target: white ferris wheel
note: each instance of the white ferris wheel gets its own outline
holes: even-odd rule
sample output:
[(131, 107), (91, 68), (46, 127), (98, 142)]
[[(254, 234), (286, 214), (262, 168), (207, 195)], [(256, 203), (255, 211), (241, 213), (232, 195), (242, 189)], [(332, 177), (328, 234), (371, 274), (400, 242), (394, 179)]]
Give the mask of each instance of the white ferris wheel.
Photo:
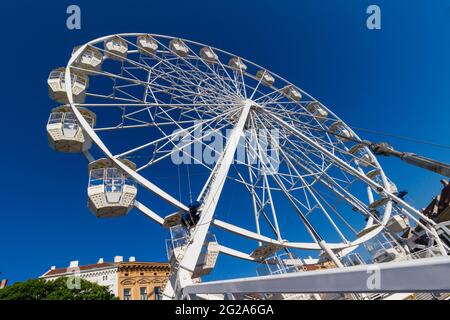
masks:
[[(214, 268), (219, 253), (255, 262), (282, 273), (292, 269), (301, 270), (307, 263), (304, 252), (317, 252), (315, 263), (344, 269), (348, 264), (346, 259), (363, 246), (383, 236), (389, 242), (396, 242), (395, 234), (404, 232), (411, 222), (419, 225), (429, 234), (434, 236), (433, 222), (403, 200), (393, 182), (389, 180), (376, 158), (351, 128), (328, 108), (300, 88), (272, 72), (248, 60), (219, 49), (191, 41), (167, 36), (146, 34), (116, 34), (96, 39), (74, 49), (66, 67), (58, 68), (51, 72), (48, 81), (50, 97), (61, 104), (52, 110), (47, 126), (50, 147), (60, 152), (83, 152), (89, 162), (88, 204), (91, 211), (98, 217), (113, 217), (125, 215), (134, 207), (171, 233), (168, 249), (172, 272), (164, 293), (167, 298), (182, 298), (183, 289), (196, 283), (197, 278), (207, 275)], [(215, 229), (254, 241), (254, 249), (247, 252), (222, 241), (214, 236)], [(224, 212), (225, 187), (235, 184), (240, 210), (227, 213), (229, 220), (219, 219), (216, 212)], [(163, 184), (157, 177), (176, 173), (183, 164), (174, 163), (174, 154), (186, 161), (187, 177)], [(214, 161), (204, 161), (189, 150), (197, 146)], [(171, 209), (166, 212), (154, 212), (154, 202), (160, 200)], [(224, 136), (223, 148), (213, 148), (212, 137)]]

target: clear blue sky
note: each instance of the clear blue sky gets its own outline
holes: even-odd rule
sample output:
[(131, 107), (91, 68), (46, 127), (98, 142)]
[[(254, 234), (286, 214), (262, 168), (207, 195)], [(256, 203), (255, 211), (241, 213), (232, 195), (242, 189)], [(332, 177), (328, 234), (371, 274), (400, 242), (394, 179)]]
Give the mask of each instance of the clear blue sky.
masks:
[[(2, 158), (3, 186), (1, 190), (0, 229), (0, 274), (13, 282), (39, 276), (52, 265), (66, 267), (71, 259), (90, 264), (100, 257), (111, 260), (114, 255), (136, 256), (138, 260), (162, 261), (166, 259), (164, 247), (165, 231), (134, 211), (122, 219), (96, 219), (86, 208), (87, 166), (82, 156), (59, 154), (48, 148), (45, 126), (50, 108), (56, 105), (48, 99), (46, 79), (51, 68), (65, 65), (74, 46), (103, 35), (130, 32), (144, 32), (177, 36), (208, 44), (238, 54), (270, 69), (306, 90), (332, 109), (350, 125), (448, 144), (450, 135), (450, 2), (442, 0), (351, 0), (329, 1), (320, 0), (272, 1), (145, 1), (130, 0), (126, 1), (10, 1), (3, 3), (0, 15), (2, 48)], [(402, 164), (397, 159), (381, 159), (387, 175), (400, 187), (410, 192), (408, 199), (414, 206), (423, 207), (440, 189), (439, 176)], [(363, 138), (387, 140), (399, 148), (450, 162), (450, 151), (358, 132)], [(254, 274), (251, 266), (236, 267), (231, 258), (220, 257), (218, 270), (211, 277), (220, 278)], [(382, 30), (370, 31), (365, 27), (366, 7), (371, 4), (379, 4), (382, 12)], [(80, 5), (82, 13), (82, 29), (77, 31), (66, 30), (66, 7), (74, 3)], [(229, 191), (229, 216), (233, 214), (235, 196)], [(155, 183), (164, 184), (164, 176), (154, 176)]]

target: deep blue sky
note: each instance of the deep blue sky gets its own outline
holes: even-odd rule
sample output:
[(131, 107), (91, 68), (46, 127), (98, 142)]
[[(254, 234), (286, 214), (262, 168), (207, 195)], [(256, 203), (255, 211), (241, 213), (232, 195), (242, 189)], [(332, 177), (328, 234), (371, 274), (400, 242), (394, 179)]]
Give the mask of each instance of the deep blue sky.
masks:
[[(201, 42), (236, 53), (270, 69), (306, 90), (333, 110), (350, 125), (448, 144), (450, 135), (450, 1), (438, 0), (351, 0), (329, 1), (319, 0), (273, 1), (129, 1), (10, 1), (3, 3), (0, 15), (2, 38), (2, 148), (3, 185), (1, 189), (0, 238), (0, 276), (16, 281), (38, 276), (52, 265), (67, 266), (70, 259), (92, 264), (101, 256), (110, 261), (114, 255), (136, 256), (138, 260), (161, 261), (165, 259), (164, 241), (165, 232), (134, 210), (127, 218), (107, 220), (97, 219), (86, 208), (87, 167), (82, 156), (59, 154), (48, 148), (45, 127), (49, 111), (55, 104), (48, 99), (46, 79), (51, 69), (66, 64), (73, 46), (106, 34), (132, 32), (145, 32), (177, 36)], [(440, 190), (439, 176), (401, 163), (395, 159), (381, 159), (387, 174), (403, 189), (410, 190), (408, 200), (419, 208), (425, 206), (431, 197)], [(449, 162), (450, 151), (359, 132), (363, 138), (387, 140), (399, 148)], [(366, 7), (377, 3), (382, 9), (382, 30), (370, 31), (365, 27)], [(79, 4), (82, 11), (82, 29), (75, 31), (66, 30), (66, 7), (71, 4)], [(252, 273), (251, 267), (245, 267), (245, 272), (235, 266), (230, 258), (220, 257), (221, 270), (214, 274), (213, 279)]]

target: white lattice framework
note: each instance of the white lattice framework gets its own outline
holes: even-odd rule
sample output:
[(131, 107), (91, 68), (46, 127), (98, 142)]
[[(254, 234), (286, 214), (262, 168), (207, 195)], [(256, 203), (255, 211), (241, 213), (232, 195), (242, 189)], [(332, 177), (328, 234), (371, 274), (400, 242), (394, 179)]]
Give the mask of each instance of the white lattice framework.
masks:
[[(339, 117), (316, 99), (285, 79), (250, 61), (219, 49), (179, 38), (186, 46), (186, 51), (172, 47), (169, 43), (176, 38), (159, 35), (135, 34), (117, 34), (96, 39), (78, 47), (74, 52), (65, 69), (65, 79), (68, 103), (84, 132), (94, 143), (98, 157), (92, 150), (84, 152), (89, 162), (101, 157), (108, 158), (137, 182), (139, 190), (134, 207), (162, 226), (165, 216), (175, 211), (186, 212), (189, 207), (174, 195), (175, 191), (162, 188), (152, 168), (161, 164), (176, 167), (171, 161), (171, 156), (198, 142), (205, 150), (212, 147), (207, 142), (213, 132), (231, 131), (223, 151), (214, 164), (195, 162), (208, 176), (201, 191), (194, 195), (203, 204), (199, 223), (191, 231), (191, 240), (180, 262), (173, 271), (166, 293), (170, 297), (178, 297), (183, 288), (192, 285), (191, 277), (207, 233), (215, 227), (255, 241), (255, 247), (262, 244), (272, 244), (280, 250), (311, 250), (323, 252), (339, 267), (343, 267), (340, 258), (381, 232), (393, 213), (401, 213), (424, 228), (431, 235), (435, 235), (434, 223), (406, 202), (397, 197), (390, 181), (375, 157), (367, 147), (357, 147), (359, 138)], [(225, 183), (237, 183), (243, 186), (241, 196), (252, 202), (253, 212), (239, 213), (254, 216), (255, 226), (251, 228), (216, 219), (215, 213)], [(89, 48), (103, 54), (103, 66), (94, 70), (81, 68), (75, 61)], [(89, 74), (89, 86), (86, 90), (85, 101), (79, 102), (73, 101), (72, 88), (73, 73)], [(261, 150), (268, 150), (257, 138), (261, 130), (278, 133), (277, 139), (268, 138), (269, 151), (276, 151), (278, 156), (278, 170), (274, 172)], [(309, 235), (310, 241), (286, 238), (282, 226), (285, 219), (297, 219), (303, 224), (298, 233)], [(145, 189), (173, 206), (172, 212), (154, 213), (151, 203), (146, 203)], [(105, 51), (104, 42), (114, 38), (127, 45), (126, 54), (116, 55)], [(249, 253), (224, 245), (219, 238), (220, 252), (240, 259), (257, 260)], [(158, 48), (151, 52), (144, 52), (138, 46), (138, 37), (149, 36)], [(97, 114), (97, 123), (93, 129), (83, 116), (80, 109), (89, 109)], [(248, 154), (244, 161), (232, 161), (240, 144), (246, 145)], [(180, 132), (191, 140), (180, 148), (178, 141)], [(132, 159), (137, 165), (135, 171), (119, 159)], [(369, 204), (385, 199), (375, 212)], [(272, 231), (263, 235), (262, 223)], [(140, 132), (133, 139), (130, 132)], [(203, 128), (199, 137), (196, 129)], [(319, 220), (325, 227), (316, 225)]]

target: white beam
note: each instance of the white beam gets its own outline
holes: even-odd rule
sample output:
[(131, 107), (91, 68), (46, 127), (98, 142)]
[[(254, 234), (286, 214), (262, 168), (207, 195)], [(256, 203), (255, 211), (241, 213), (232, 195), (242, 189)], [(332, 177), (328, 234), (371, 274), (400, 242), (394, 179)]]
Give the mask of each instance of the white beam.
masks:
[[(297, 249), (310, 250), (322, 250), (323, 248), (317, 243), (297, 242), (279, 241), (257, 233), (248, 230), (226, 222), (222, 221), (223, 220), (214, 219), (212, 223), (217, 227), (222, 229), (245, 237), (251, 239), (263, 242), (276, 244), (282, 247)], [(341, 250), (349, 248), (357, 245), (361, 243), (366, 237), (363, 239), (358, 239), (353, 242), (349, 244), (335, 243), (327, 243), (328, 247), (333, 250)]]
[[(213, 293), (295, 293), (356, 292), (364, 293), (371, 292), (450, 292), (450, 257), (435, 257), (431, 258), (351, 267), (329, 269), (321, 271), (309, 271), (269, 276), (246, 278), (209, 282), (186, 286), (183, 291), (184, 294)], [(370, 286), (377, 281), (372, 281), (377, 275), (379, 279), (379, 286)]]
[(164, 219), (150, 209), (145, 206), (141, 203), (137, 201), (134, 202), (134, 207), (143, 213), (143, 214), (157, 223), (161, 225), (163, 225), (164, 221)]
[(241, 259), (255, 262), (256, 260), (253, 258), (248, 254), (222, 245), (219, 245), (219, 251), (224, 254)]
[(215, 168), (211, 174), (212, 178), (202, 208), (200, 220), (192, 232), (193, 236), (191, 240), (192, 241), (187, 247), (180, 265), (181, 268), (189, 272), (193, 272), (197, 263), (198, 258), (200, 255), (202, 247), (213, 218), (215, 210), (217, 205), (231, 164), (234, 158), (235, 152), (243, 132), (244, 127), (251, 109), (251, 101), (246, 101), (242, 109), (239, 119), (230, 136), (224, 151)]

